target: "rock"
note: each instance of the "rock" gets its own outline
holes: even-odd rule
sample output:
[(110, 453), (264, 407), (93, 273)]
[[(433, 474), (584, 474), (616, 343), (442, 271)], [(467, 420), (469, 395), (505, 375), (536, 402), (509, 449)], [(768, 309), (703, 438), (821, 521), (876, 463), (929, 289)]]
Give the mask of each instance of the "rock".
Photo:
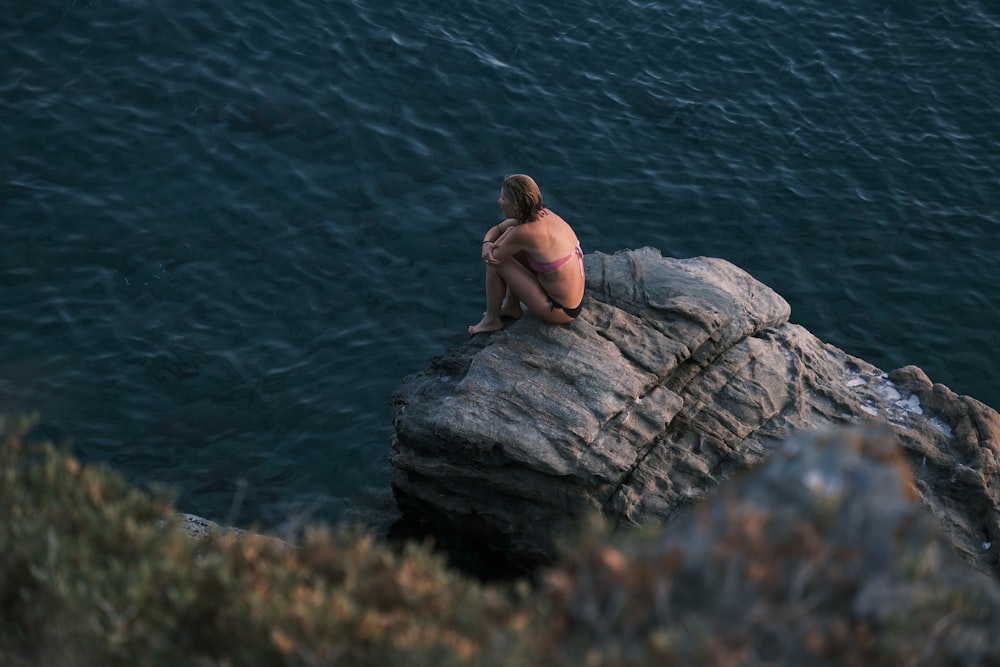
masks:
[(182, 531), (190, 538), (195, 541), (200, 541), (206, 539), (213, 533), (220, 533), (230, 535), (241, 538), (246, 534), (246, 530), (227, 526), (223, 526), (205, 518), (200, 516), (187, 513), (178, 513), (177, 517), (181, 524)]
[[(222, 525), (200, 516), (188, 513), (179, 513), (175, 515), (180, 530), (194, 542), (199, 543), (203, 542), (213, 535), (232, 537), (238, 540), (264, 540), (285, 547), (293, 547), (291, 543), (274, 536), (249, 531), (237, 527)], [(166, 525), (166, 522), (161, 522), (161, 525)]]
[(393, 396), (392, 485), (403, 515), (440, 521), (523, 562), (550, 562), (558, 535), (595, 510), (623, 526), (670, 520), (738, 471), (758, 465), (792, 434), (872, 421), (888, 426), (906, 454), (919, 493), (963, 555), (979, 569), (998, 574), (998, 475), (1000, 416), (989, 407), (930, 382), (920, 370), (910, 367), (887, 373), (817, 338), (789, 320), (790, 307), (779, 295), (731, 263), (714, 258), (671, 259), (650, 248), (586, 256), (587, 292), (583, 314), (568, 326), (550, 326), (528, 316), (494, 334), (477, 337), (432, 360), (430, 368), (405, 378)]

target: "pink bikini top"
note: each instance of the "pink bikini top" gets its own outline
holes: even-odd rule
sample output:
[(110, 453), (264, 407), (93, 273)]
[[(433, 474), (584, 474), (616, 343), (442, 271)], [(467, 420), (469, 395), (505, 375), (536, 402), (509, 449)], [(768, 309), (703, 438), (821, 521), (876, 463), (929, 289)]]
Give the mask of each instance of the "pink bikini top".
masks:
[(581, 274), (583, 275), (583, 254), (580, 244), (568, 255), (562, 258), (549, 263), (541, 263), (533, 259), (530, 255), (526, 255), (527, 262), (533, 271), (540, 273), (547, 273), (555, 270), (562, 266), (575, 256), (579, 257)]

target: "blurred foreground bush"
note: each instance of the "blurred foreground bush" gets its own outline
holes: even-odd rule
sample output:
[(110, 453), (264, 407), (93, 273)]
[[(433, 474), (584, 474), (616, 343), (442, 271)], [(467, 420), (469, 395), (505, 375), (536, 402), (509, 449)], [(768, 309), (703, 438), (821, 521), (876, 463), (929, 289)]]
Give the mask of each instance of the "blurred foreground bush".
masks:
[(196, 543), (182, 531), (166, 496), (152, 497), (131, 487), (110, 470), (81, 465), (67, 453), (49, 446), (29, 447), (21, 442), (29, 423), (11, 424), (9, 419), (2, 423), (3, 439), (0, 456), (0, 665), (104, 666), (251, 665), (530, 665), (528, 623), (535, 618), (511, 591), (483, 587), (449, 571), (432, 551), (415, 546), (396, 553), (362, 532), (329, 533), (314, 531), (295, 549), (265, 537), (217, 535)]
[[(414, 545), (396, 551), (362, 531), (311, 532), (295, 548), (259, 535), (215, 534), (195, 543), (181, 530), (168, 497), (137, 491), (108, 469), (85, 466), (52, 445), (28, 446), (21, 441), (30, 423), (0, 420), (0, 664), (81, 667), (113, 665), (457, 665), (996, 664), (999, 614), (995, 583), (952, 560), (920, 507), (906, 498), (892, 504), (884, 521), (848, 504), (855, 489), (823, 479), (809, 481), (803, 496), (778, 494), (776, 507), (757, 487), (741, 483), (666, 529), (630, 531), (626, 539), (597, 523), (570, 542), (564, 560), (529, 584), (483, 584), (450, 570), (429, 548)], [(892, 472), (893, 465), (877, 461), (868, 468)], [(884, 475), (864, 482), (886, 486)], [(894, 524), (895, 534), (880, 534)]]

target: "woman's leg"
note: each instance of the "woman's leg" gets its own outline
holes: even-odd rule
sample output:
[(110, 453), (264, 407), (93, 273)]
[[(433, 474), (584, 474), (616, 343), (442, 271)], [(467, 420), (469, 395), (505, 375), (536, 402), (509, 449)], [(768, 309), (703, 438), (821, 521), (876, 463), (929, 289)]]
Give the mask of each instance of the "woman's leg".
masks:
[[(501, 316), (516, 319), (520, 318), (524, 314), (520, 300), (513, 294), (508, 286), (506, 290), (505, 298), (501, 307)], [(526, 251), (520, 251), (512, 255), (516, 260), (527, 267)]]
[(558, 324), (564, 324), (573, 320), (561, 309), (552, 310), (547, 293), (543, 289), (534, 273), (518, 261), (509, 260), (493, 267), (514, 297), (526, 306), (533, 315), (546, 322)]
[(548, 296), (542, 288), (533, 272), (516, 260), (508, 260), (500, 264), (487, 266), (486, 273), (486, 285), (487, 309), (479, 323), (468, 328), (471, 335), (499, 330), (504, 326), (501, 316), (501, 310), (504, 306), (505, 297), (524, 304), (533, 315), (546, 322), (564, 325), (573, 319), (561, 309), (552, 309)]
[(502, 318), (507, 318), (518, 319), (523, 315), (523, 311), (520, 300), (514, 295), (508, 285), (501, 307), (500, 314)]
[(480, 322), (468, 328), (470, 335), (493, 331), (503, 328), (503, 323), (501, 317), (501, 312), (506, 296), (509, 292), (508, 286), (497, 270), (501, 265), (487, 265), (485, 282), (486, 302), (486, 309)]

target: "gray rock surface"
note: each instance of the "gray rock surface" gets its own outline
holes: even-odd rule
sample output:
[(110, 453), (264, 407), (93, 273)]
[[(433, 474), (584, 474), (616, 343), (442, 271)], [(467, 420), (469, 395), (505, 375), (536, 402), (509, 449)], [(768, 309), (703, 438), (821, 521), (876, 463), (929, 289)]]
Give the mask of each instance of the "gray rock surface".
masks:
[(996, 553), (1000, 549), (999, 414), (984, 404), (931, 382), (919, 368), (907, 367), (887, 373), (822, 341), (789, 320), (790, 307), (778, 294), (729, 262), (711, 258), (671, 259), (650, 248), (586, 256), (587, 293), (583, 315), (567, 326), (550, 326), (528, 316), (496, 333), (478, 336), (432, 360), (430, 368), (405, 378), (393, 396), (392, 484), (400, 509), (409, 516), (443, 518), (456, 529), (521, 560), (546, 562), (555, 554), (555, 540), (582, 517), (597, 511), (621, 524), (669, 521), (737, 471), (757, 465), (793, 434), (867, 422), (887, 424), (907, 456), (920, 497), (941, 522), (960, 553), (980, 570), (1000, 575)]

